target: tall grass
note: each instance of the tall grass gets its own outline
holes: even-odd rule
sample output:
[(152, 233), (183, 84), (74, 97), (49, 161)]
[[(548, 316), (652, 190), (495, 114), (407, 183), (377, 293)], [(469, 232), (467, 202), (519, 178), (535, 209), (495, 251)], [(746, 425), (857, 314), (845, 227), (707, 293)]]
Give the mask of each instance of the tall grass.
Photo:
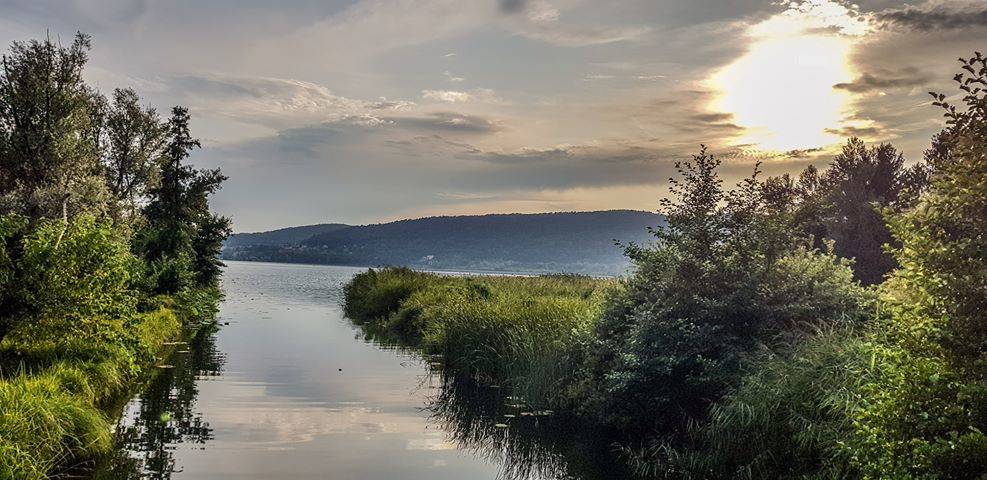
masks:
[(43, 335), (35, 328), (28, 327), (12, 332), (0, 345), (0, 479), (44, 479), (60, 468), (107, 453), (112, 447), (112, 419), (105, 413), (106, 409), (149, 373), (156, 361), (170, 354), (171, 348), (164, 343), (194, 333), (214, 309), (219, 292), (190, 293), (188, 298), (159, 299), (159, 308), (126, 318), (105, 321), (102, 341), (68, 335)]
[(356, 276), (345, 289), (345, 312), (354, 321), (422, 348), (428, 353), (441, 354), (449, 370), (490, 383), (509, 384), (532, 404), (552, 404), (567, 374), (572, 373), (564, 360), (580, 342), (589, 335), (602, 307), (604, 292), (613, 282), (581, 276), (555, 275), (532, 277), (483, 276), (471, 277), (455, 277), (412, 271), (404, 267), (367, 271)]

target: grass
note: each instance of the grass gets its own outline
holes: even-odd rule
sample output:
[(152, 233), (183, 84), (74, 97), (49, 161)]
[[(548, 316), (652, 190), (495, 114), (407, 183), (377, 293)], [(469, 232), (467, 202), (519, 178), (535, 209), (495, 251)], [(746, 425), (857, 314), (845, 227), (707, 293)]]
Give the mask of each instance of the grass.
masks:
[(169, 356), (174, 347), (163, 345), (168, 341), (192, 335), (215, 310), (219, 292), (196, 292), (173, 298), (158, 298), (154, 309), (129, 318), (104, 321), (99, 340), (66, 334), (43, 335), (38, 332), (45, 322), (36, 322), (32, 327), (13, 332), (0, 345), (0, 479), (46, 479), (58, 469), (108, 453), (112, 448), (112, 418), (107, 412), (116, 401), (153, 372), (156, 360)]
[(593, 323), (599, 316), (605, 293), (615, 282), (576, 275), (549, 275), (534, 277), (489, 276), (459, 277), (412, 271), (406, 268), (386, 268), (367, 271), (356, 276), (345, 289), (345, 312), (354, 322), (410, 345), (420, 347), (427, 353), (442, 355), (447, 369), (489, 383), (509, 384), (531, 404), (552, 405), (569, 372), (567, 359), (580, 343), (589, 339)]

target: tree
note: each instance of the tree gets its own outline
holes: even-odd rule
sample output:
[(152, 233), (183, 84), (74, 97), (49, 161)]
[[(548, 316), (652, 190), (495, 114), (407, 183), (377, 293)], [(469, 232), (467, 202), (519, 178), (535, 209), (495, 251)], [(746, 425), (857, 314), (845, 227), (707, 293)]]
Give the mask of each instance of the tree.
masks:
[(677, 165), (680, 179), (671, 180), (671, 197), (661, 202), (668, 226), (655, 230), (656, 244), (652, 247), (628, 246), (627, 253), (637, 268), (623, 290), (610, 299), (596, 331), (597, 343), (591, 348), (587, 384), (594, 393), (586, 403), (588, 412), (602, 413), (603, 420), (626, 434), (647, 435), (657, 431), (666, 440), (683, 440), (687, 424), (704, 419), (710, 406), (738, 379), (741, 362), (759, 344), (819, 322), (853, 321), (859, 319), (859, 287), (851, 281), (848, 269), (832, 257), (806, 248), (800, 238), (790, 232), (790, 213), (786, 207), (787, 194), (765, 184), (754, 175), (727, 192), (716, 173), (720, 162), (704, 149), (690, 161)]
[(98, 164), (93, 113), (94, 100), (97, 96), (81, 79), (90, 46), (90, 37), (79, 33), (68, 48), (50, 41), (13, 42), (9, 55), (4, 55), (0, 77), (0, 210), (24, 214), (32, 218), (47, 217), (66, 217), (78, 211), (102, 208), (106, 193), (98, 174)]
[(202, 145), (191, 135), (189, 126), (190, 118), (188, 111), (182, 107), (174, 107), (168, 123), (168, 141), (160, 162), (161, 180), (150, 192), (150, 200), (144, 211), (148, 224), (139, 237), (138, 249), (149, 261), (157, 263), (161, 271), (170, 272), (157, 284), (162, 293), (173, 293), (183, 287), (185, 281), (179, 278), (190, 273), (201, 286), (216, 282), (221, 264), (217, 258), (222, 242), (230, 233), (230, 219), (212, 214), (209, 210), (208, 198), (218, 190), (226, 179), (219, 169), (197, 170), (184, 163), (194, 149)]
[(987, 369), (982, 365), (987, 349), (987, 325), (984, 321), (984, 313), (987, 309), (987, 189), (987, 67), (987, 58), (978, 52), (973, 57), (961, 60), (963, 71), (954, 78), (964, 93), (962, 109), (948, 102), (944, 94), (933, 93), (935, 104), (945, 109), (946, 129), (935, 138), (927, 157), (932, 159), (931, 182), (928, 193), (916, 209), (891, 217), (892, 231), (904, 247), (894, 251), (903, 268), (901, 274), (918, 290), (931, 296), (931, 316), (942, 316), (949, 319), (942, 341), (966, 364), (971, 361), (987, 375)]
[(814, 237), (816, 248), (823, 248), (826, 241), (834, 241), (834, 252), (841, 257), (855, 260), (855, 277), (866, 284), (880, 283), (886, 274), (897, 266), (894, 257), (885, 251), (885, 244), (894, 246), (895, 242), (884, 220), (885, 208), (898, 213), (912, 206), (927, 183), (927, 165), (922, 163), (905, 168), (903, 156), (890, 143), (869, 147), (860, 139), (850, 138), (826, 170), (820, 173), (814, 166), (807, 167), (800, 176), (797, 184), (792, 184), (790, 196), (793, 202), (793, 224), (803, 235)]
[(120, 204), (122, 212), (113, 212), (118, 222), (124, 214), (132, 217), (138, 204), (156, 183), (160, 173), (158, 162), (166, 143), (167, 126), (162, 123), (154, 109), (141, 107), (138, 95), (132, 89), (118, 89), (114, 91), (112, 104), (108, 106), (102, 119), (103, 153), (103, 165), (105, 180), (110, 191)]

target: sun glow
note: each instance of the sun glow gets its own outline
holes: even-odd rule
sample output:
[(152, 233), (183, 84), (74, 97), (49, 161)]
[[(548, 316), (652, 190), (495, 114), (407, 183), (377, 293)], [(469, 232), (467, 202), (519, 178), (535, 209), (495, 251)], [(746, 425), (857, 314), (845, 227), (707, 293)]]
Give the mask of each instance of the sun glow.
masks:
[(854, 74), (847, 58), (857, 37), (867, 32), (850, 9), (834, 2), (819, 0), (790, 5), (788, 10), (752, 27), (749, 32), (754, 42), (747, 53), (712, 76), (709, 83), (719, 94), (711, 106), (714, 110), (734, 114), (734, 122), (745, 129), (736, 140), (739, 145), (750, 145), (762, 150), (781, 151), (822, 147), (840, 141), (835, 132), (847, 112), (849, 99), (846, 93), (832, 88), (835, 84), (850, 81)]

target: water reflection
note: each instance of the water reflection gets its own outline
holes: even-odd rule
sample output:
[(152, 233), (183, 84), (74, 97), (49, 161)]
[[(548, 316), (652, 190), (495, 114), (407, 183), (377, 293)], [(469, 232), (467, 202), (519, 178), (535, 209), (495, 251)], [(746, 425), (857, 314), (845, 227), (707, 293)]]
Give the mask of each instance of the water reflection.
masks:
[(558, 416), (550, 411), (530, 410), (521, 399), (511, 396), (508, 389), (480, 385), (470, 380), (451, 375), (440, 375), (441, 387), (427, 405), (432, 420), (442, 428), (457, 447), (501, 465), (498, 478), (505, 480), (544, 479), (560, 480), (565, 479), (591, 480), (609, 478), (627, 478), (629, 474), (615, 461), (609, 441), (580, 425), (572, 419)]
[(117, 448), (114, 455), (100, 463), (92, 474), (92, 478), (98, 480), (148, 479), (163, 480), (171, 479), (178, 469), (174, 453), (177, 444), (191, 444), (203, 446), (213, 438), (213, 430), (200, 412), (196, 410), (196, 400), (199, 393), (199, 382), (220, 375), (225, 358), (216, 348), (215, 339), (216, 327), (211, 327), (201, 332), (185, 349), (182, 345), (169, 362), (175, 367), (161, 371), (137, 398), (126, 406), (116, 432)]
[(175, 367), (164, 371), (124, 408), (117, 435), (120, 447), (112, 457), (101, 462), (88, 476), (98, 480), (145, 479), (195, 480), (284, 478), (293, 480), (337, 478), (431, 480), (487, 479), (500, 478), (507, 480), (623, 478), (609, 461), (609, 445), (556, 416), (525, 415), (508, 393), (445, 376), (433, 366), (434, 360), (354, 326), (344, 318), (340, 306), (342, 287), (360, 268), (230, 262), (222, 280), (226, 296), (219, 315), (224, 325), (218, 335), (208, 332), (169, 362)]

